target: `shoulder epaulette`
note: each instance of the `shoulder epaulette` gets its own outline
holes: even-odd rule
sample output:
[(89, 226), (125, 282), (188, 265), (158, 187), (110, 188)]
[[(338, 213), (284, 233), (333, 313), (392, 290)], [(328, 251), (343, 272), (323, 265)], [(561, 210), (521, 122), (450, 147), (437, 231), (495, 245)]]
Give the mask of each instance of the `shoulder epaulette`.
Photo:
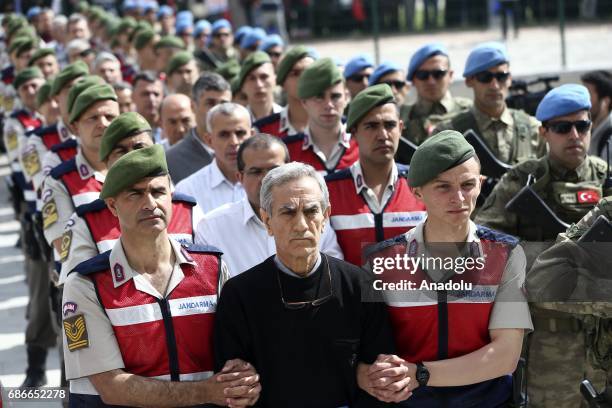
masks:
[(105, 201), (101, 199), (97, 199), (89, 203), (80, 205), (76, 207), (75, 212), (81, 217), (87, 213), (99, 211), (104, 209), (107, 208)]
[(519, 242), (518, 238), (514, 236), (498, 231), (489, 228), (481, 225), (477, 225), (476, 235), (481, 239), (508, 244), (509, 246), (513, 248), (517, 246)]
[(405, 234), (402, 234), (397, 236), (380, 242), (371, 246), (366, 247), (364, 251), (364, 255), (365, 259), (369, 258), (373, 254), (377, 252), (381, 251), (387, 248), (400, 244), (405, 244), (407, 243), (406, 239)]
[(396, 165), (398, 172), (398, 176), (403, 178), (407, 178), (410, 166), (408, 165), (403, 164), (399, 163), (396, 163)]
[(182, 243), (182, 248), (184, 248), (187, 252), (192, 253), (205, 253), (218, 255), (222, 255), (223, 253), (221, 250), (211, 245), (202, 245), (187, 243)]
[(25, 132), (24, 136), (29, 138), (29, 137), (35, 133), (36, 129), (32, 129), (34, 130), (30, 130)]
[(77, 265), (71, 272), (76, 272), (82, 275), (87, 275), (103, 271), (110, 269), (110, 257), (111, 249), (100, 254)]
[(54, 145), (51, 147), (51, 151), (56, 152), (67, 149), (75, 148), (79, 145), (76, 139), (69, 139), (67, 140)]
[(298, 134), (286, 136), (282, 138), (282, 141), (286, 144), (304, 140), (305, 134), (303, 133), (298, 133)]
[(62, 176), (68, 173), (77, 169), (76, 165), (76, 161), (75, 158), (62, 162), (62, 163), (52, 169), (49, 174), (55, 179), (57, 180), (58, 179)]
[(280, 113), (278, 112), (262, 118), (254, 122), (253, 125), (254, 127), (259, 129), (262, 126), (264, 126), (274, 122), (280, 119)]
[(197, 203), (195, 199), (195, 198), (190, 195), (176, 192), (175, 191), (172, 195), (172, 202), (182, 202), (195, 206)]
[(23, 109), (20, 109), (13, 111), (9, 116), (12, 118), (16, 119), (20, 114), (28, 114), (28, 112)]
[(33, 134), (43, 137), (42, 136), (48, 133), (52, 133), (57, 132), (57, 123), (52, 125), (46, 126), (42, 126), (34, 130)]
[(325, 181), (328, 182), (340, 180), (350, 178), (352, 178), (352, 173), (350, 172), (350, 168), (346, 168), (339, 171), (329, 174), (325, 177)]

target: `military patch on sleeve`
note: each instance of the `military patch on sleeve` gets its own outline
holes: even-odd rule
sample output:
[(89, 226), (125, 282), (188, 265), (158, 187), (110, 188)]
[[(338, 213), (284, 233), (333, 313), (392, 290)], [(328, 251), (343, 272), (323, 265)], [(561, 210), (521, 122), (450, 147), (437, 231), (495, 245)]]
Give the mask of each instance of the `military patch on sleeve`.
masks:
[(5, 96), (4, 103), (5, 112), (10, 112), (13, 110), (14, 106), (14, 101), (15, 97), (11, 95), (12, 96)]
[(54, 200), (52, 199), (46, 203), (41, 210), (43, 218), (43, 228), (46, 229), (58, 221), (57, 207)]
[(14, 131), (7, 134), (6, 139), (7, 146), (7, 150), (11, 151), (16, 149), (18, 146), (18, 140), (16, 132), (15, 133)]
[(71, 352), (80, 349), (89, 347), (88, 335), (84, 315), (82, 314), (78, 314), (63, 320), (64, 333), (66, 337), (68, 350)]
[(70, 228), (63, 233), (61, 238), (60, 257), (60, 262), (65, 262), (69, 255), (70, 251), (72, 236), (73, 231)]
[(38, 154), (35, 149), (25, 154), (22, 158), (24, 165), (26, 174), (30, 177), (38, 173), (41, 169), (41, 165)]

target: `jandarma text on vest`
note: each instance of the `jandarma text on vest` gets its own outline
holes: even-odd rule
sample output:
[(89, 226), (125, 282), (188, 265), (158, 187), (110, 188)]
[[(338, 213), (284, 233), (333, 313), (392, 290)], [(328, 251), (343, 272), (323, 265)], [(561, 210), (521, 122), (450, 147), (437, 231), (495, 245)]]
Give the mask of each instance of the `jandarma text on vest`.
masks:
[(437, 270), (452, 271), (458, 274), (462, 274), (467, 270), (475, 269), (481, 271), (485, 265), (485, 259), (483, 256), (475, 257), (433, 257), (421, 255), (419, 256), (411, 256), (407, 254), (395, 254), (395, 256), (389, 257), (376, 257), (372, 259), (372, 272), (379, 275), (388, 272), (407, 272), (414, 275), (418, 270)]

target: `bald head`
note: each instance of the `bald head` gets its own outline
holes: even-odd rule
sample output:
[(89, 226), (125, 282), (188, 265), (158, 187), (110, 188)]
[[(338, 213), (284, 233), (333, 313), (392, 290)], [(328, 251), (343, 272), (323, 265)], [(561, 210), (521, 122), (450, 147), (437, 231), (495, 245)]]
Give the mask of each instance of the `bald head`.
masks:
[(161, 106), (161, 125), (163, 137), (168, 139), (170, 146), (180, 141), (195, 124), (195, 118), (192, 110), (191, 101), (189, 97), (183, 94), (172, 94), (165, 97)]

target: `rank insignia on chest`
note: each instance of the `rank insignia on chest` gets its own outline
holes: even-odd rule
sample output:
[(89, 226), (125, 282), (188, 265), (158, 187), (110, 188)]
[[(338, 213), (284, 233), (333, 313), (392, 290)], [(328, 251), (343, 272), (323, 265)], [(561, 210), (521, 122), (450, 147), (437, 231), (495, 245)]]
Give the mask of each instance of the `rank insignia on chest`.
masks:
[(601, 197), (600, 196), (599, 192), (594, 190), (581, 190), (576, 193), (577, 201), (578, 203), (583, 204), (587, 203), (590, 204), (594, 204), (598, 203)]
[(559, 202), (562, 204), (575, 204), (578, 202), (576, 193), (571, 192), (573, 193), (561, 193), (559, 196)]
[(118, 263), (114, 265), (113, 269), (114, 277), (116, 282), (120, 282), (124, 280), (125, 278), (123, 267)]
[(88, 336), (84, 314), (78, 314), (80, 315), (75, 315), (69, 318), (64, 319), (63, 324), (65, 334), (68, 348), (71, 352), (79, 349), (86, 348), (89, 346)]
[(54, 200), (52, 199), (46, 203), (42, 208), (41, 212), (43, 217), (43, 228), (46, 229), (58, 221), (57, 207)]

